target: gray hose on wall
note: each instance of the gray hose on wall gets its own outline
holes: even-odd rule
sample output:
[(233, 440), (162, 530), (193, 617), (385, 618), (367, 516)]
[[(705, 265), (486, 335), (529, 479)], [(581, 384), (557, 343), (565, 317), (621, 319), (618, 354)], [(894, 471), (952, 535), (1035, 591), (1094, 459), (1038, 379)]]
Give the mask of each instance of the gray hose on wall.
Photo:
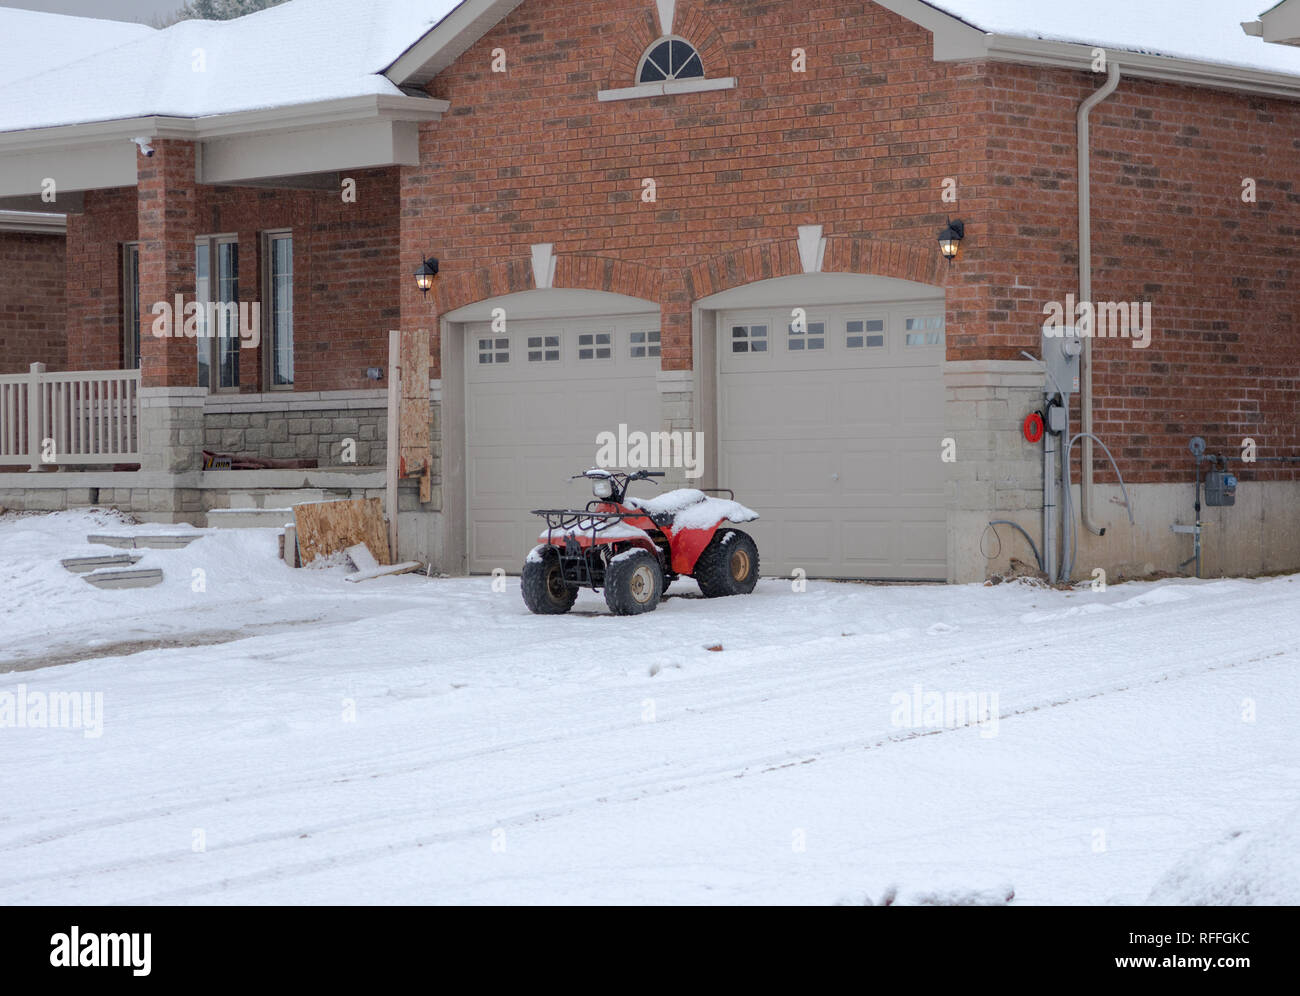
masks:
[(1070, 438), (1063, 451), (1062, 464), (1064, 513), (1063, 518), (1065, 531), (1061, 571), (1058, 580), (1068, 582), (1073, 572), (1076, 551), (1076, 541), (1072, 518), (1070, 469), (1071, 451), (1076, 442), (1085, 437), (1089, 438), (1102, 448), (1110, 462), (1120, 483), (1130, 524), (1134, 524), (1134, 517), (1127, 489), (1117, 464), (1107, 446), (1094, 433), (1081, 431)]

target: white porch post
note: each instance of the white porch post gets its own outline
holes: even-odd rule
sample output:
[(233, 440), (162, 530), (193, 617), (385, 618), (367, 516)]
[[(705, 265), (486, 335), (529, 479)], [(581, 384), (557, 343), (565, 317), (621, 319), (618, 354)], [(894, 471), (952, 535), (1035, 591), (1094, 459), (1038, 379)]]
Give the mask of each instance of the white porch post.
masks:
[(46, 368), (45, 363), (33, 362), (30, 366), (31, 377), (28, 385), (27, 402), (28, 453), (30, 460), (30, 472), (41, 472), (50, 468), (42, 463), (41, 457), (45, 435), (44, 429), (43, 378)]

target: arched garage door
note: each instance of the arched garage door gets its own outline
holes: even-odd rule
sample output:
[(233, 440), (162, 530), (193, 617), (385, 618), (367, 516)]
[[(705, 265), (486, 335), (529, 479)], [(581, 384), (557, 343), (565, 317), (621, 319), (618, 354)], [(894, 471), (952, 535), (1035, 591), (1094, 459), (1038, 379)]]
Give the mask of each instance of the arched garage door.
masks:
[(722, 311), (717, 322), (719, 401), (719, 484), (736, 489), (738, 499), (760, 511), (762, 519), (754, 525), (764, 575), (788, 574), (800, 567), (811, 577), (928, 580), (946, 580), (946, 521), (941, 443), (943, 435), (943, 304), (942, 300), (807, 307), (806, 329), (793, 328), (791, 307)]
[(467, 562), (470, 573), (488, 572), (499, 567), (515, 573), (536, 541), (542, 521), (528, 512), (532, 509), (550, 507), (583, 507), (591, 497), (589, 487), (567, 478), (595, 464), (598, 434), (603, 431), (656, 431), (661, 427), (656, 375), (660, 367), (659, 314), (652, 312), (603, 318), (508, 320), (505, 333), (495, 332), (489, 322), (467, 322), (465, 348), (466, 386)]

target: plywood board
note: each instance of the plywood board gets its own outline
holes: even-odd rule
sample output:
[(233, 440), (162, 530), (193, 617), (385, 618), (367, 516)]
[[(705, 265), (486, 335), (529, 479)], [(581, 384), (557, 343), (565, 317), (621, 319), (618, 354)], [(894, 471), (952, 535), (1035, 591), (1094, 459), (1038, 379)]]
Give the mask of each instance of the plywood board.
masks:
[(305, 503), (294, 506), (295, 524), (301, 561), (305, 566), (320, 557), (343, 551), (359, 543), (365, 543), (380, 564), (386, 565), (391, 563), (386, 527), (384, 522), (381, 503), (378, 498)]
[(431, 446), (430, 424), (431, 414), (429, 379), (430, 357), (430, 337), (427, 329), (401, 331), (399, 358), (401, 382), (399, 410), (399, 442), (401, 467), (404, 476), (423, 476), (429, 473)]
[(404, 562), (399, 564), (379, 566), (369, 571), (360, 571), (356, 573), (345, 575), (344, 580), (348, 582), (356, 583), (380, 577), (412, 573), (422, 569), (424, 565), (419, 562)]

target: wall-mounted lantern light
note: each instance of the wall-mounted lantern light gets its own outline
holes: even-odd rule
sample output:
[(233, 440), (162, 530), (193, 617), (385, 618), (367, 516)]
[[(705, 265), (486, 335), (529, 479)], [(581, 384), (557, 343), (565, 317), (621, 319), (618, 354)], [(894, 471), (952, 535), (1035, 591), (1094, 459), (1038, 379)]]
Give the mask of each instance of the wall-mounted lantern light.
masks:
[(420, 267), (414, 273), (417, 287), (426, 295), (432, 287), (439, 272), (439, 261), (435, 258), (424, 258)]
[(961, 242), (964, 238), (964, 222), (959, 219), (955, 221), (949, 219), (947, 225), (938, 235), (938, 240), (942, 255), (951, 263), (958, 254)]

